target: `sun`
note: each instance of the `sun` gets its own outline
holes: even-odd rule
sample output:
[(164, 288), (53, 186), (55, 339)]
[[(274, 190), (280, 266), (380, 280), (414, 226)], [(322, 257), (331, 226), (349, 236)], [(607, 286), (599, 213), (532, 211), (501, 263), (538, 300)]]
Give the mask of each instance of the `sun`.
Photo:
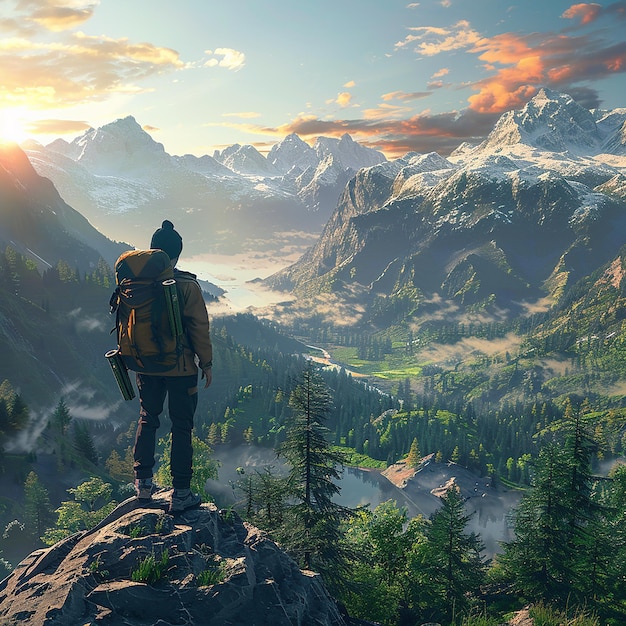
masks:
[(0, 141), (5, 142), (11, 142), (20, 143), (27, 139), (28, 135), (25, 129), (24, 111), (13, 108), (0, 109)]

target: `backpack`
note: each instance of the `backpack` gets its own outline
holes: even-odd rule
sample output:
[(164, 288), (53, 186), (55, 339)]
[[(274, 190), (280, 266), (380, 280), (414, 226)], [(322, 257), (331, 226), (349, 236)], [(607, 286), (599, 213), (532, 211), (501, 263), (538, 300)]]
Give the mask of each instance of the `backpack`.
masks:
[(115, 264), (116, 288), (110, 299), (111, 313), (116, 313), (116, 326), (111, 332), (117, 330), (118, 348), (123, 361), (128, 369), (139, 372), (156, 374), (166, 372), (174, 368), (182, 351), (181, 335), (176, 336), (171, 329), (165, 290), (162, 282), (174, 279), (174, 275), (169, 256), (161, 249), (128, 251), (120, 256)]

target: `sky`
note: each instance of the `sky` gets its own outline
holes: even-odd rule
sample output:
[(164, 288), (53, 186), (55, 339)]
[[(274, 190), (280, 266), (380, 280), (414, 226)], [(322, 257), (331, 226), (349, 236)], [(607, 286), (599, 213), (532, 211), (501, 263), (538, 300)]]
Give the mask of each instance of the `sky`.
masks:
[(424, 0), (417, 2), (390, 0), (11, 0), (0, 0), (0, 139), (21, 142), (30, 137), (45, 145), (60, 136), (69, 142), (86, 131), (130, 115), (171, 155), (206, 155), (234, 144), (251, 144), (264, 153), (291, 132), (312, 145), (318, 136), (340, 137), (347, 132), (354, 140), (383, 152), (390, 160), (411, 151), (449, 153), (464, 141), (475, 143), (485, 137), (503, 111), (520, 108), (543, 86), (569, 94), (587, 108), (626, 108), (626, 0), (602, 3), (553, 0)]

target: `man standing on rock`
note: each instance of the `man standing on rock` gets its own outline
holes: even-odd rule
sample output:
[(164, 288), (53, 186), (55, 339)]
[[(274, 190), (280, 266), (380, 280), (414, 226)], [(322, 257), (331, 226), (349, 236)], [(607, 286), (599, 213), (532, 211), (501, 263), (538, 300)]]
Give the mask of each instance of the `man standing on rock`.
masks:
[(152, 480), (155, 461), (155, 443), (166, 396), (168, 400), (168, 412), (171, 423), (171, 443), (170, 470), (174, 489), (171, 500), (170, 512), (176, 514), (197, 506), (201, 503), (200, 495), (192, 493), (190, 487), (192, 475), (192, 435), (193, 421), (198, 399), (198, 373), (200, 369), (207, 389), (212, 381), (212, 345), (209, 332), (209, 321), (204, 299), (195, 275), (175, 269), (183, 246), (182, 239), (170, 221), (165, 220), (153, 235), (150, 248), (163, 250), (170, 258), (178, 291), (184, 332), (181, 350), (174, 367), (164, 372), (152, 373), (148, 371), (138, 372), (136, 377), (140, 400), (140, 414), (134, 448), (135, 489), (139, 499), (150, 499), (156, 488)]

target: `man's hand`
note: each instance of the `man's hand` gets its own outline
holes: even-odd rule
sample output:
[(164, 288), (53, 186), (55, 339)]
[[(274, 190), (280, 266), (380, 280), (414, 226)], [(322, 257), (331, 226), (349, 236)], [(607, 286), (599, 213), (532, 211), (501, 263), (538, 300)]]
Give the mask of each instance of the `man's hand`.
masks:
[(210, 367), (205, 368), (207, 369), (202, 370), (201, 380), (202, 379), (206, 379), (204, 387), (205, 389), (209, 387), (211, 385), (212, 379), (212, 368)]

